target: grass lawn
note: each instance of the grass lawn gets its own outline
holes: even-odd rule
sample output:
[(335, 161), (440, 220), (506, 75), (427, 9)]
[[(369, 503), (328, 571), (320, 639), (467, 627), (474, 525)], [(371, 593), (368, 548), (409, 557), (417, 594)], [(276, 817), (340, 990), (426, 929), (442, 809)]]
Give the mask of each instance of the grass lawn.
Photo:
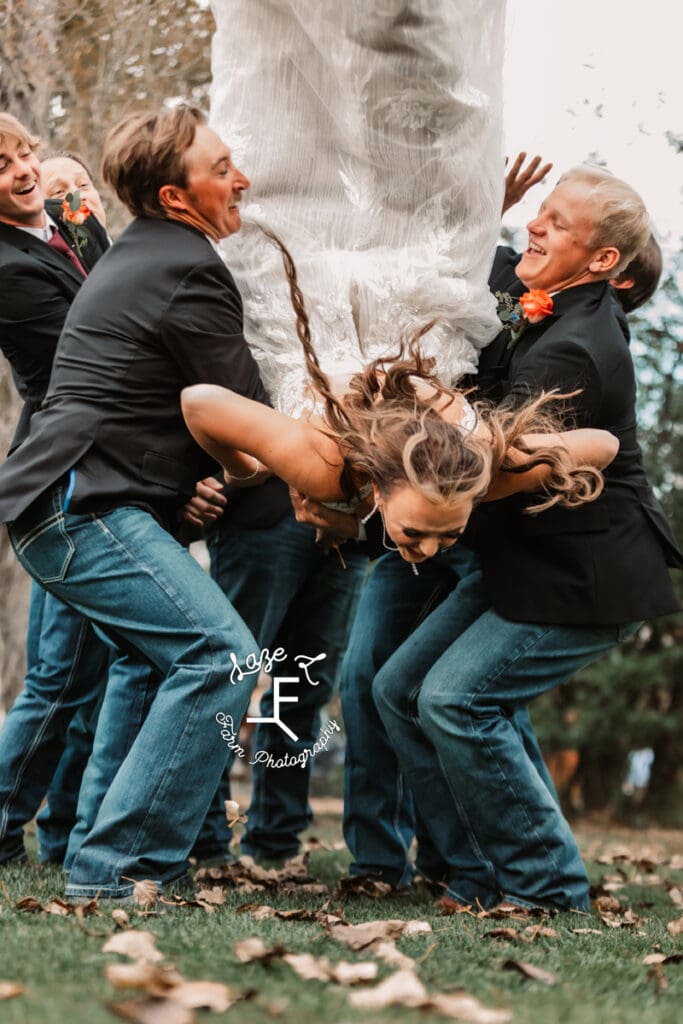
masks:
[[(641, 961), (651, 952), (683, 953), (683, 937), (670, 934), (665, 925), (683, 915), (665, 885), (683, 886), (683, 871), (663, 862), (683, 852), (683, 833), (611, 832), (588, 826), (577, 829), (594, 883), (610, 875), (627, 883), (613, 894), (641, 920), (628, 927), (608, 928), (596, 912), (588, 916), (567, 913), (542, 921), (482, 919), (473, 914), (443, 919), (432, 912), (433, 898), (424, 892), (384, 899), (357, 898), (346, 901), (342, 912), (349, 923), (389, 918), (428, 920), (434, 933), (398, 939), (399, 950), (419, 961), (416, 971), (429, 992), (454, 992), (462, 987), (487, 1007), (509, 1010), (514, 1024), (678, 1024), (683, 1018), (683, 961), (650, 968)], [(258, 935), (269, 947), (280, 942), (288, 951), (350, 961), (374, 959), (368, 952), (354, 952), (330, 938), (319, 924), (271, 918), (258, 922), (248, 913), (234, 913), (242, 903), (267, 903), (278, 908), (321, 908), (326, 897), (227, 890), (227, 901), (210, 914), (199, 908), (171, 908), (155, 916), (139, 917), (128, 907), (132, 927), (154, 933), (159, 951), (188, 979), (219, 981), (254, 995), (221, 1014), (196, 1011), (196, 1021), (240, 1019), (244, 1023), (273, 1021), (320, 1022), (443, 1021), (432, 1011), (394, 1006), (381, 1010), (355, 1009), (348, 1002), (349, 987), (299, 978), (283, 960), (241, 964), (233, 953), (236, 941)], [(105, 1004), (135, 997), (136, 991), (115, 990), (103, 975), (106, 964), (127, 962), (121, 955), (101, 952), (102, 945), (116, 927), (109, 908), (84, 920), (16, 910), (16, 901), (30, 895), (43, 903), (63, 893), (63, 880), (58, 869), (0, 868), (0, 980), (20, 982), (24, 994), (0, 1002), (1, 1024), (110, 1024), (117, 1019)], [(311, 853), (311, 873), (332, 888), (344, 873), (349, 859), (344, 851), (330, 849)], [(557, 976), (552, 986), (501, 967), (509, 959), (535, 964)], [(330, 844), (341, 838), (338, 814), (319, 816), (314, 833)], [(612, 865), (598, 863), (596, 858), (614, 843), (626, 843), (631, 858)], [(497, 928), (515, 928), (520, 936), (513, 942), (487, 934)], [(555, 931), (552, 936), (527, 931), (538, 923)], [(396, 970), (380, 962), (379, 981)], [(160, 1024), (171, 1024), (164, 1012), (155, 1019)], [(635, 863), (643, 855), (660, 864)], [(576, 928), (599, 932), (573, 933)]]

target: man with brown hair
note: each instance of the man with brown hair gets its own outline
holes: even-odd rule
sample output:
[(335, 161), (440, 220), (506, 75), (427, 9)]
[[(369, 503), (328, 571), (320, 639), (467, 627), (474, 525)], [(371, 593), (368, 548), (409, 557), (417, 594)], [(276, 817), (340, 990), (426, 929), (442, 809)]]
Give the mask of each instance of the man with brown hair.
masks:
[[(217, 466), (191, 439), (180, 412), (179, 393), (188, 384), (213, 381), (260, 401), (267, 401), (255, 363), (242, 336), (241, 298), (213, 243), (240, 229), (239, 200), (249, 182), (232, 163), (229, 149), (207, 126), (200, 110), (183, 105), (159, 115), (132, 115), (114, 129), (105, 145), (104, 178), (136, 217), (79, 294), (66, 321), (45, 405), (34, 417), (30, 437), (0, 470), (0, 520), (11, 522), (10, 533), (18, 558), (44, 588), (93, 620), (129, 658), (153, 664), (161, 679), (136, 740), (105, 795), (96, 820), (73, 861), (67, 892), (70, 896), (121, 898), (132, 894), (132, 879), (151, 878), (162, 886), (183, 876), (187, 860), (229, 754), (215, 717), (221, 712), (240, 722), (249, 702), (252, 676), (231, 687), (226, 667), (256, 651), (255, 640), (217, 586), (173, 537), (179, 511), (195, 493), (195, 485)], [(236, 455), (230, 471), (258, 482), (252, 461)]]

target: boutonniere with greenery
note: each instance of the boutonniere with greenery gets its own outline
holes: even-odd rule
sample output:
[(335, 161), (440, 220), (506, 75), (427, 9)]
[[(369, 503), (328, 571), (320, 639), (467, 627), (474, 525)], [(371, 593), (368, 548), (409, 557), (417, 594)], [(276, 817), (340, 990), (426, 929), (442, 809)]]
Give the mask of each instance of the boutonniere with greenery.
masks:
[(62, 202), (62, 219), (68, 231), (79, 259), (81, 258), (83, 250), (88, 243), (89, 236), (82, 226), (92, 213), (81, 198), (79, 190), (76, 190), (72, 193), (68, 193)]
[(533, 289), (522, 294), (520, 298), (516, 299), (506, 292), (495, 292), (498, 301), (497, 314), (505, 329), (510, 330), (510, 339), (507, 345), (507, 350), (514, 346), (527, 328), (540, 322), (553, 312), (553, 299), (548, 293), (540, 289)]

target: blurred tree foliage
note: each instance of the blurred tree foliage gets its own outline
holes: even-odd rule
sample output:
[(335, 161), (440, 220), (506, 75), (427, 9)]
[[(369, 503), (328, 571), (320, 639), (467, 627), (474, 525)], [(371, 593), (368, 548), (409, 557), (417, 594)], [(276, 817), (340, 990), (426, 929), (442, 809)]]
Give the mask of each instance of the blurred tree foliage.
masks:
[[(624, 809), (620, 788), (626, 774), (629, 751), (651, 746), (655, 756), (649, 788), (640, 807), (673, 824), (683, 824), (683, 616), (677, 615), (646, 624), (635, 639), (581, 672), (569, 683), (533, 704), (533, 718), (544, 750), (551, 751), (573, 748), (581, 751), (579, 774), (585, 807), (591, 809), (610, 807)], [(655, 299), (631, 316), (632, 349), (638, 375), (640, 440), (648, 473), (679, 540), (683, 539), (683, 504), (681, 497), (683, 471), (683, 255), (680, 251), (667, 267)], [(673, 573), (679, 594), (683, 597), (681, 573)]]

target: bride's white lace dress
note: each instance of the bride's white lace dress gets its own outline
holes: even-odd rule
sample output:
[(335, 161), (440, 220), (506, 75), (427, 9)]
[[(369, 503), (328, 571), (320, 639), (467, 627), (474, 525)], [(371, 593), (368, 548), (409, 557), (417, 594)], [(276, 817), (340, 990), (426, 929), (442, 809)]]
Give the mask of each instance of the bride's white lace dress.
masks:
[(398, 339), (435, 317), (440, 321), (422, 345), (437, 358), (440, 375), (449, 384), (476, 367), (477, 353), (498, 330), (495, 306), (486, 282), (498, 233), (503, 182), (501, 118), (504, 0), (213, 0), (217, 29), (214, 40), (211, 122), (232, 149), (235, 164), (253, 181), (242, 208), (243, 231), (223, 243), (223, 252), (245, 301), (245, 333), (276, 407), (297, 414), (307, 378), (279, 253), (257, 228), (260, 224), (278, 233), (293, 255), (311, 319), (313, 338), (324, 369), (336, 375), (356, 371), (377, 355), (395, 351)]

